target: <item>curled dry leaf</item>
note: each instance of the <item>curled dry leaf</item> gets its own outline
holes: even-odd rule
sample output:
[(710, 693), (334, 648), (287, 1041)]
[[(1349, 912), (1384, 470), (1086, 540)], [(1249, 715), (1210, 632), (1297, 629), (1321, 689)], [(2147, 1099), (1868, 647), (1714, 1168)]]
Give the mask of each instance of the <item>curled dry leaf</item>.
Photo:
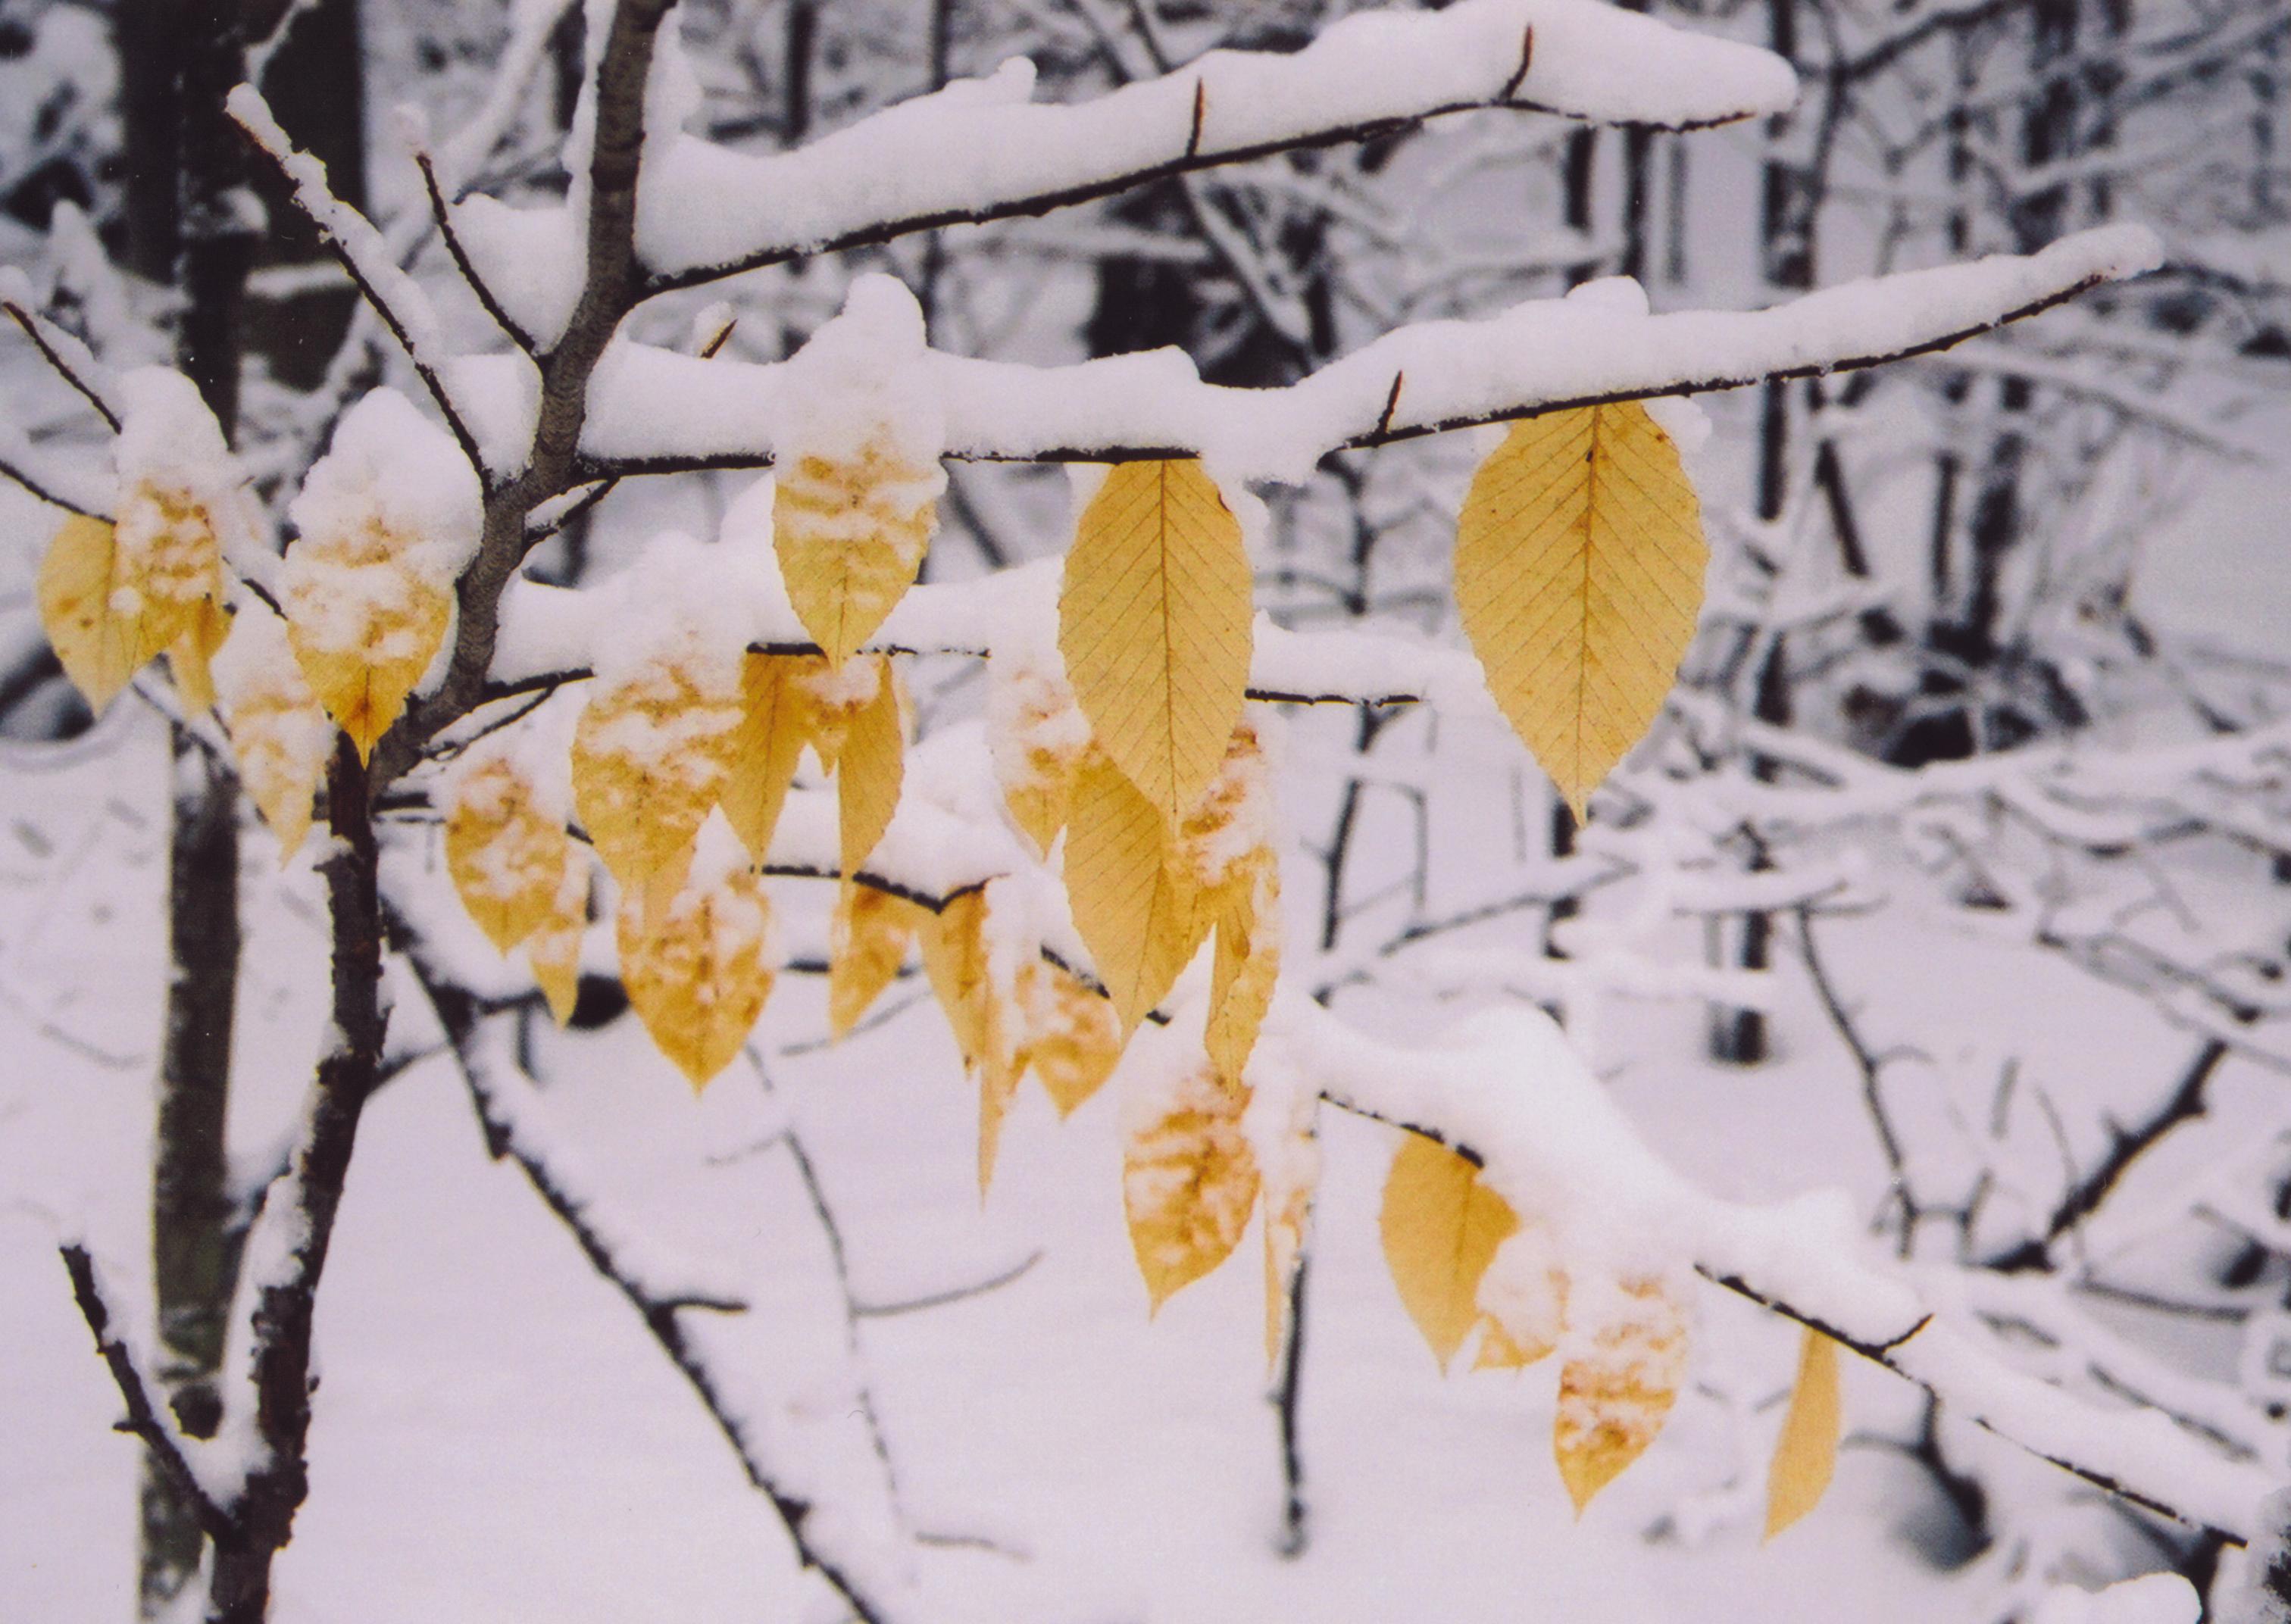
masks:
[(1580, 819), (1588, 794), (1646, 732), (1669, 691), (1696, 624), (1708, 558), (1696, 496), (1675, 446), (1638, 402), (1621, 402), (1522, 420), (1475, 475), (1460, 516), (1454, 568), (1459, 617), (1499, 705)]
[(1259, 1183), (1257, 1162), (1242, 1123), (1248, 1096), (1220, 1083), (1205, 1062), (1180, 1074), (1142, 1115), (1124, 1141), (1123, 1198), (1133, 1249), (1154, 1309), (1177, 1290), (1211, 1271), (1234, 1251), (1256, 1203)]
[(562, 820), (545, 808), (512, 751), (496, 749), (475, 758), (456, 775), (443, 834), (447, 869), (465, 908), (498, 950), (505, 953), (526, 940), (554, 916), (567, 869), (573, 862), (572, 844)]
[(1068, 971), (1036, 958), (1019, 967), (1020, 1003), (1025, 1017), (1027, 1061), (1062, 1118), (1070, 1114), (1103, 1088), (1119, 1061), (1122, 1045), (1121, 1029), (1110, 1001)]
[(1243, 707), (1251, 652), (1252, 579), (1240, 525), (1214, 482), (1195, 460), (1117, 463), (1084, 511), (1067, 559), (1059, 603), (1059, 646), (1069, 680), (1098, 746), (1170, 828), (1192, 808), (1216, 773)]
[(1804, 1332), (1798, 1373), (1770, 1470), (1765, 1537), (1771, 1539), (1815, 1508), (1830, 1484), (1843, 1427), (1836, 1341), (1809, 1326)]
[(1478, 1167), (1450, 1148), (1419, 1134), (1403, 1134), (1385, 1184), (1379, 1225), (1387, 1267), (1408, 1312), (1443, 1370), (1470, 1331), (1478, 1314), (1477, 1300), (1481, 1281), (1501, 1244), (1518, 1228), (1518, 1219), (1503, 1198), (1480, 1180)]
[(848, 885), (840, 888), (830, 928), (829, 1025), (832, 1038), (839, 1041), (848, 1034), (887, 986), (896, 978), (920, 926), (930, 911), (907, 899), (871, 886)]
[(576, 811), (601, 860), (632, 896), (677, 889), (698, 832), (727, 782), (744, 707), (737, 687), (719, 681), (715, 663), (664, 659), (637, 667), (618, 682), (593, 691), (578, 720), (572, 753), (572, 779)]
[(1208, 916), (1186, 864), (1171, 861), (1170, 834), (1160, 814), (1110, 759), (1092, 749), (1077, 772), (1065, 859), (1065, 877), (1075, 924), (1125, 1031), (1131, 1030), (1166, 995), (1208, 933)]
[(685, 1073), (697, 1091), (736, 1058), (764, 1006), (773, 984), (775, 966), (770, 911), (761, 879), (737, 859), (735, 839), (719, 824), (726, 852), (703, 852), (675, 894), (655, 910), (632, 891), (624, 894), (615, 923), (623, 983), (631, 1003), (657, 1047)]
[(530, 969), (551, 1009), (553, 1019), (560, 1028), (568, 1023), (577, 1004), (583, 944), (587, 927), (590, 885), (589, 860), (575, 846), (569, 851), (548, 914), (527, 937), (524, 944)]
[(242, 783), (280, 844), (282, 863), (298, 850), (310, 825), (315, 796), (324, 776), (335, 730), (311, 692), (279, 617), (259, 600), (248, 603), (232, 620), (229, 635), (213, 662), (213, 676)]
[(783, 463), (777, 475), (773, 513), (775, 547), (791, 604), (832, 668), (840, 668), (876, 631), (914, 580), (936, 521), (936, 502), (946, 484), (942, 467), (912, 462), (888, 435), (869, 438), (848, 457), (802, 454)]
[(1660, 1280), (1625, 1281), (1604, 1297), (1596, 1322), (1562, 1371), (1554, 1441), (1558, 1467), (1578, 1513), (1652, 1443), (1671, 1408), (1685, 1368), (1687, 1335), (1684, 1306)]

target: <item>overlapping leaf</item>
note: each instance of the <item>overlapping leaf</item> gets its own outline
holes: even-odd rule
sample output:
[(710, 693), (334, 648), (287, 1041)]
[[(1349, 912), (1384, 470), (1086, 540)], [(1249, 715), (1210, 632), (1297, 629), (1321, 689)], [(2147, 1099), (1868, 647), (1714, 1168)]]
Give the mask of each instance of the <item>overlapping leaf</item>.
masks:
[(871, 438), (848, 457), (799, 454), (780, 469), (774, 501), (774, 543), (791, 604), (832, 668), (838, 668), (872, 636), (914, 580), (936, 522), (936, 504), (946, 481), (941, 468), (914, 464), (886, 437)]
[(1413, 1133), (1403, 1136), (1386, 1180), (1379, 1223), (1386, 1259), (1403, 1305), (1444, 1370), (1478, 1317), (1477, 1298), (1481, 1280), (1500, 1245), (1519, 1226), (1508, 1203), (1480, 1180), (1476, 1166), (1447, 1146)]
[[(775, 974), (770, 909), (760, 878), (742, 862), (695, 862), (679, 889), (662, 905), (651, 906), (634, 890), (624, 894), (615, 923), (623, 978), (630, 1001), (658, 1049), (683, 1071), (696, 1090), (703, 1087), (736, 1058), (766, 1003)], [(734, 839), (719, 824), (727, 846)]]
[(448, 871), (466, 910), (499, 951), (506, 953), (529, 938), (558, 912), (558, 898), (574, 853), (563, 820), (546, 809), (514, 752), (501, 749), (478, 757), (457, 776), (446, 820), (444, 842)]
[(283, 861), (301, 847), (311, 823), (315, 796), (325, 773), (335, 731), (309, 687), (279, 616), (257, 599), (232, 618), (229, 637), (213, 662), (213, 676), (243, 784), (279, 842)]
[(872, 886), (846, 885), (840, 888), (830, 924), (829, 1023), (831, 1036), (839, 1041), (848, 1033), (896, 977), (928, 909)]
[(1579, 1514), (1596, 1494), (1643, 1452), (1661, 1429), (1684, 1372), (1687, 1341), (1684, 1308), (1659, 1280), (1626, 1281), (1606, 1296), (1604, 1311), (1562, 1371), (1553, 1444), (1559, 1469)]
[(1206, 936), (1207, 921), (1186, 865), (1170, 861), (1170, 833), (1160, 813), (1110, 759), (1093, 749), (1077, 771), (1065, 859), (1065, 877), (1075, 923), (1124, 1029), (1131, 1030), (1167, 993)]
[(599, 683), (579, 718), (572, 753), (572, 779), (576, 811), (600, 858), (630, 893), (672, 892), (680, 881), (695, 838), (727, 782), (744, 707), (737, 687), (719, 682), (713, 663), (663, 659), (640, 665), (613, 684)]
[(1248, 1096), (1222, 1085), (1205, 1064), (1177, 1078), (1125, 1138), (1123, 1196), (1133, 1249), (1154, 1309), (1182, 1287), (1210, 1272), (1234, 1251), (1256, 1203), (1260, 1181), (1256, 1159), (1242, 1124)]

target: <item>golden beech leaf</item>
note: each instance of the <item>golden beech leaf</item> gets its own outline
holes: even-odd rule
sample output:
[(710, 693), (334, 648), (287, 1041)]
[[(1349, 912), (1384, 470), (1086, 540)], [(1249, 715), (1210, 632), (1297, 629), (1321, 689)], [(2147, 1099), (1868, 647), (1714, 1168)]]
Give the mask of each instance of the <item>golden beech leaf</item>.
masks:
[(577, 723), (572, 753), (572, 781), (576, 811), (598, 854), (622, 886), (632, 895), (672, 894), (680, 882), (695, 839), (727, 779), (744, 708), (737, 689), (719, 690), (707, 663), (661, 661), (639, 667), (622, 681), (592, 693)]
[(1252, 577), (1239, 522), (1198, 461), (1117, 463), (1083, 512), (1066, 562), (1059, 605), (1059, 644), (1070, 683), (1097, 744), (1168, 825), (1174, 827), (1199, 798), (1218, 769), (1244, 703), (1251, 652)]
[(662, 906), (651, 909), (636, 891), (624, 892), (615, 926), (623, 978), (630, 1001), (658, 1049), (680, 1068), (698, 1091), (736, 1057), (763, 1009), (774, 980), (770, 910), (761, 879), (740, 862), (695, 863), (683, 886)]
[(589, 879), (588, 860), (575, 849), (571, 849), (548, 915), (525, 940), (525, 949), (535, 980), (548, 1002), (555, 1023), (561, 1028), (570, 1021), (578, 999), (582, 948), (588, 919)]
[(767, 860), (769, 845), (803, 749), (812, 739), (815, 708), (800, 677), (806, 666), (819, 663), (813, 656), (788, 656), (751, 652), (745, 657), (743, 671), (743, 717), (734, 742), (729, 775), (721, 789), (721, 804), (728, 820), (758, 866)]
[(1258, 1165), (1242, 1122), (1249, 1097), (1220, 1083), (1205, 1063), (1186, 1073), (1124, 1139), (1123, 1196), (1132, 1246), (1154, 1310), (1184, 1286), (1209, 1273), (1234, 1251), (1256, 1203), (1259, 1183)]
[(966, 1069), (977, 1067), (988, 1049), (993, 1012), (987, 946), (985, 936), (986, 899), (983, 889), (974, 889), (949, 897), (939, 911), (919, 921), (921, 956), (928, 978), (949, 1025)]
[(1160, 814), (1109, 759), (1093, 749), (1077, 771), (1065, 859), (1065, 877), (1074, 921), (1125, 1032), (1134, 1028), (1170, 988), (1199, 947), (1208, 929), (1208, 916), (1186, 864), (1173, 861), (1168, 831)]
[(194, 610), (189, 623), (165, 650), (172, 676), (189, 711), (204, 711), (215, 703), (216, 697), (211, 662), (228, 639), (232, 616), (217, 600), (203, 599)]
[(1644, 735), (1661, 707), (1695, 628), (1708, 558), (1696, 496), (1674, 445), (1639, 403), (1627, 402), (1545, 414), (1519, 422), (1475, 474), (1461, 511), (1454, 564), (1459, 617), (1499, 705), (1580, 819), (1589, 793)]
[(1813, 1509), (1829, 1486), (1843, 1426), (1836, 1341), (1808, 1326), (1805, 1331), (1797, 1378), (1770, 1469), (1765, 1537), (1770, 1540)]
[(831, 1037), (838, 1041), (849, 1033), (886, 987), (896, 978), (927, 910), (917, 904), (872, 886), (847, 885), (840, 888), (830, 928), (829, 1025)]
[(293, 644), (314, 692), (331, 717), (352, 739), (364, 760), (398, 717), (442, 645), (454, 606), (451, 588), (408, 556), (421, 551), (421, 538), (400, 534), (378, 521), (304, 535), (289, 551), (282, 574), (281, 599)]
[(1269, 1155), (1262, 1172), (1264, 1208), (1263, 1240), (1266, 1297), (1266, 1338), (1268, 1369), (1277, 1369), (1290, 1326), (1293, 1288), (1301, 1258), (1319, 1172), (1319, 1153), (1313, 1131), (1309, 1095), (1299, 1095), (1306, 1108), (1299, 1119), (1286, 1125), (1276, 1152)]
[[(978, 1183), (982, 1202), (988, 1193), (998, 1158), (1002, 1125), (1027, 1065), (1027, 1056), (1015, 1050), (1005, 1030), (998, 1033), (998, 1041), (991, 1044), (979, 1071), (981, 1097), (977, 1162)], [(1008, 1019), (998, 1002), (992, 1018), (1007, 1029)]]
[(1477, 1168), (1464, 1157), (1431, 1139), (1412, 1133), (1404, 1135), (1386, 1181), (1379, 1219), (1385, 1258), (1403, 1304), (1443, 1370), (1475, 1323), (1480, 1281), (1500, 1244), (1518, 1227), (1518, 1219), (1500, 1196), (1480, 1181)]
[(1555, 1456), (1579, 1515), (1594, 1497), (1645, 1450), (1659, 1432), (1672, 1404), (1685, 1368), (1686, 1334), (1684, 1308), (1659, 1280), (1620, 1282), (1609, 1313), (1562, 1370), (1554, 1437)]
[(37, 594), (44, 630), (62, 667), (92, 710), (100, 714), (122, 690), (145, 658), (141, 620), (120, 615), (113, 607), (117, 583), (117, 557), (112, 524), (74, 514), (67, 518), (54, 535), (38, 574)]
[(1221, 1078), (1238, 1085), (1272, 1001), (1280, 961), (1277, 864), (1269, 848), (1258, 848), (1210, 896), (1207, 910), (1217, 921), (1210, 1008), (1205, 1034), (1206, 1048)]
[(213, 662), (213, 672), (242, 783), (278, 840), (283, 864), (301, 847), (312, 820), (313, 802), (334, 746), (334, 729), (309, 687), (279, 616), (257, 600), (232, 617), (229, 637)]
[(546, 811), (511, 752), (496, 750), (470, 764), (459, 774), (445, 824), (444, 843), (448, 872), (467, 912), (500, 952), (507, 953), (552, 919), (567, 868), (573, 861), (572, 843), (561, 819)]
[(911, 463), (888, 437), (876, 437), (848, 459), (801, 454), (782, 466), (777, 477), (773, 514), (775, 548), (791, 604), (832, 668), (840, 668), (877, 630), (914, 580), (936, 521), (936, 501), (945, 483), (942, 470)]
[(888, 826), (897, 808), (903, 776), (903, 728), (898, 693), (889, 657), (877, 655), (872, 662), (876, 678), (872, 697), (849, 709), (840, 729), (835, 769), (838, 792), (840, 865), (846, 886), (851, 884)]
[(1045, 858), (1068, 817), (1075, 773), (1090, 738), (1089, 726), (1063, 677), (999, 656), (993, 665), (987, 711), (990, 746), (999, 782), (1013, 822)]
[(1476, 1298), (1482, 1338), (1473, 1368), (1516, 1370), (1539, 1362), (1555, 1351), (1564, 1331), (1567, 1283), (1547, 1231), (1539, 1223), (1526, 1223), (1502, 1243), (1483, 1277)]
[(1063, 1119), (1096, 1094), (1112, 1074), (1122, 1049), (1121, 1028), (1110, 1001), (1064, 969), (1036, 958), (1019, 969), (1020, 1000), (1026, 1021), (1026, 1053), (1032, 1069)]

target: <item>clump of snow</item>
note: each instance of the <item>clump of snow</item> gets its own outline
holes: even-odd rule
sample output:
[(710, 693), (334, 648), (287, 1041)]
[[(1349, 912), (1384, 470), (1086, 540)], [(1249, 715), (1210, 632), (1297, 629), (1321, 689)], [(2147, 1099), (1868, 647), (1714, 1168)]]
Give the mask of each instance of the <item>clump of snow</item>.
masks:
[[(2038, 1604), (2032, 1624), (2195, 1624), (2202, 1611), (2202, 1603), (2190, 1583), (2178, 1573), (2155, 1573), (2110, 1586), (2094, 1593), (2066, 1586), (2052, 1589)], [(2260, 1624), (2260, 1620), (2231, 1618), (2229, 1624)]]
[(600, 689), (618, 687), (663, 663), (676, 667), (707, 693), (737, 692), (750, 630), (742, 592), (726, 592), (724, 581), (736, 557), (734, 549), (707, 545), (681, 534), (670, 533), (655, 537), (614, 583), (612, 608), (599, 623), (607, 633), (594, 639), (588, 656)]
[(221, 594), (221, 563), (254, 551), (258, 511), (215, 419), (191, 381), (165, 367), (140, 367), (120, 378), (118, 388), (122, 423), (114, 451), (119, 485), (115, 539), (120, 560), (117, 575), (142, 584), (120, 589), (127, 600), (112, 604), (115, 612), (130, 617), (145, 612), (148, 597), (178, 607)]
[(386, 386), (364, 395), (337, 425), (327, 454), (313, 466), (288, 511), (303, 541), (381, 535), (392, 561), (432, 587), (447, 588), (477, 551), (482, 530), (482, 492), (475, 472), (451, 436), (428, 421), (405, 395)]

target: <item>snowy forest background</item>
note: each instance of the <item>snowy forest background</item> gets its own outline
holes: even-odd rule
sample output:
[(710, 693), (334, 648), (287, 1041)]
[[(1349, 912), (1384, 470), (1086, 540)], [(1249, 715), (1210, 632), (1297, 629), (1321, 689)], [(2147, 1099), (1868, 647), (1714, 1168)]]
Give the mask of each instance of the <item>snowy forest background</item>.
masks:
[[(1489, 111), (1154, 184), (1063, 211), (792, 261), (647, 306), (643, 337), (758, 362), (788, 356), (875, 269), (911, 288), (941, 350), (1042, 364), (1177, 344), (1214, 383), (1284, 385), (1401, 323), (1476, 315), (1623, 275), (1660, 310), (1752, 308), (1866, 275), (2039, 248), (2082, 227), (2135, 221), (2163, 236), (2165, 269), (1928, 357), (1700, 398), (1713, 430), (1693, 457), (1714, 556), (1701, 629), (1671, 707), (1580, 829), (1507, 731), (1412, 705), (1292, 707), (1281, 775), (1290, 974), (1371, 1029), (1406, 1038), (1435, 1010), (1519, 1000), (1552, 1009), (1645, 1139), (1705, 1190), (1748, 1202), (1844, 1186), (1869, 1238), (1990, 1350), (2108, 1411), (2156, 1411), (2221, 1461), (2291, 1481), (2291, 4), (2283, 0), (1653, 0), (1664, 18), (1790, 58), (1804, 88), (1789, 116), (1679, 133)], [(1117, 1089), (1061, 1122), (1038, 1089), (1020, 1096), (985, 1206), (974, 1186), (975, 1094), (913, 969), (851, 1040), (824, 1043), (827, 885), (784, 893), (792, 960), (752, 1049), (696, 1104), (599, 973), (565, 1034), (528, 998), (517, 1040), (587, 1216), (644, 1252), (617, 1280), (510, 1158), (436, 1032), (401, 1019), (345, 1199), (320, 1324), (309, 1498), (277, 1570), (278, 1620), (843, 1618), (727, 1443), (727, 1418), (805, 1415), (852, 1353), (938, 1619), (2184, 1620), (2181, 1590), (2149, 1586), (2103, 1613), (2057, 1591), (2175, 1571), (2224, 1619), (2270, 1620), (2223, 1535), (2098, 1491), (1872, 1365), (1847, 1362), (1847, 1443), (1829, 1502), (1768, 1548), (1756, 1535), (1797, 1328), (1716, 1289), (1698, 1298), (1693, 1374), (1658, 1445), (1578, 1523), (1550, 1470), (1548, 1380), (1434, 1366), (1385, 1278), (1374, 1218), (1391, 1132), (1323, 1112), (1322, 1185), (1296, 1334), (1267, 1389), (1255, 1267), (1236, 1262), (1149, 1317), (1121, 1227)], [(127, 1435), (54, 1246), (78, 1228), (177, 1380), (197, 1389), (222, 1355), (237, 1236), (277, 1162), (328, 1012), (312, 855), (288, 864), (188, 729), (132, 695), (94, 724), (46, 647), (30, 588), (58, 512), (0, 481), (0, 1617), (67, 1620), (165, 1612), (200, 1543)], [(579, 12), (558, 0), (187, 0), (0, 4), (0, 290), (124, 367), (177, 364), (227, 422), (262, 501), (281, 507), (348, 401), (406, 361), (218, 108), (246, 76), (473, 347), (488, 318), (456, 277), (397, 107), (422, 108), (446, 189), (552, 199), (582, 70)], [(1224, 45), (1293, 51), (1353, 7), (1309, 0), (686, 0), (677, 14), (705, 97), (694, 129), (745, 151), (796, 146), (897, 100), (1029, 56), (1041, 100), (1081, 100)], [(1475, 446), (1469, 432), (1324, 458), (1310, 485), (1276, 494), (1257, 599), (1281, 626), (1455, 635), (1446, 559)], [(1060, 550), (1071, 527), (1059, 468), (955, 462), (924, 580), (953, 583)], [(659, 530), (714, 536), (752, 474), (699, 470), (625, 481), (567, 517), (532, 573), (567, 585), (610, 579)], [(1, 462), (68, 464), (98, 433), (26, 329), (0, 328)], [(668, 1279), (729, 1282), (746, 1312), (714, 1316), (707, 1403), (676, 1362)], [(912, 671), (921, 739), (969, 725), (985, 702), (979, 663), (932, 655)], [(271, 222), (210, 206), (250, 184)]]

